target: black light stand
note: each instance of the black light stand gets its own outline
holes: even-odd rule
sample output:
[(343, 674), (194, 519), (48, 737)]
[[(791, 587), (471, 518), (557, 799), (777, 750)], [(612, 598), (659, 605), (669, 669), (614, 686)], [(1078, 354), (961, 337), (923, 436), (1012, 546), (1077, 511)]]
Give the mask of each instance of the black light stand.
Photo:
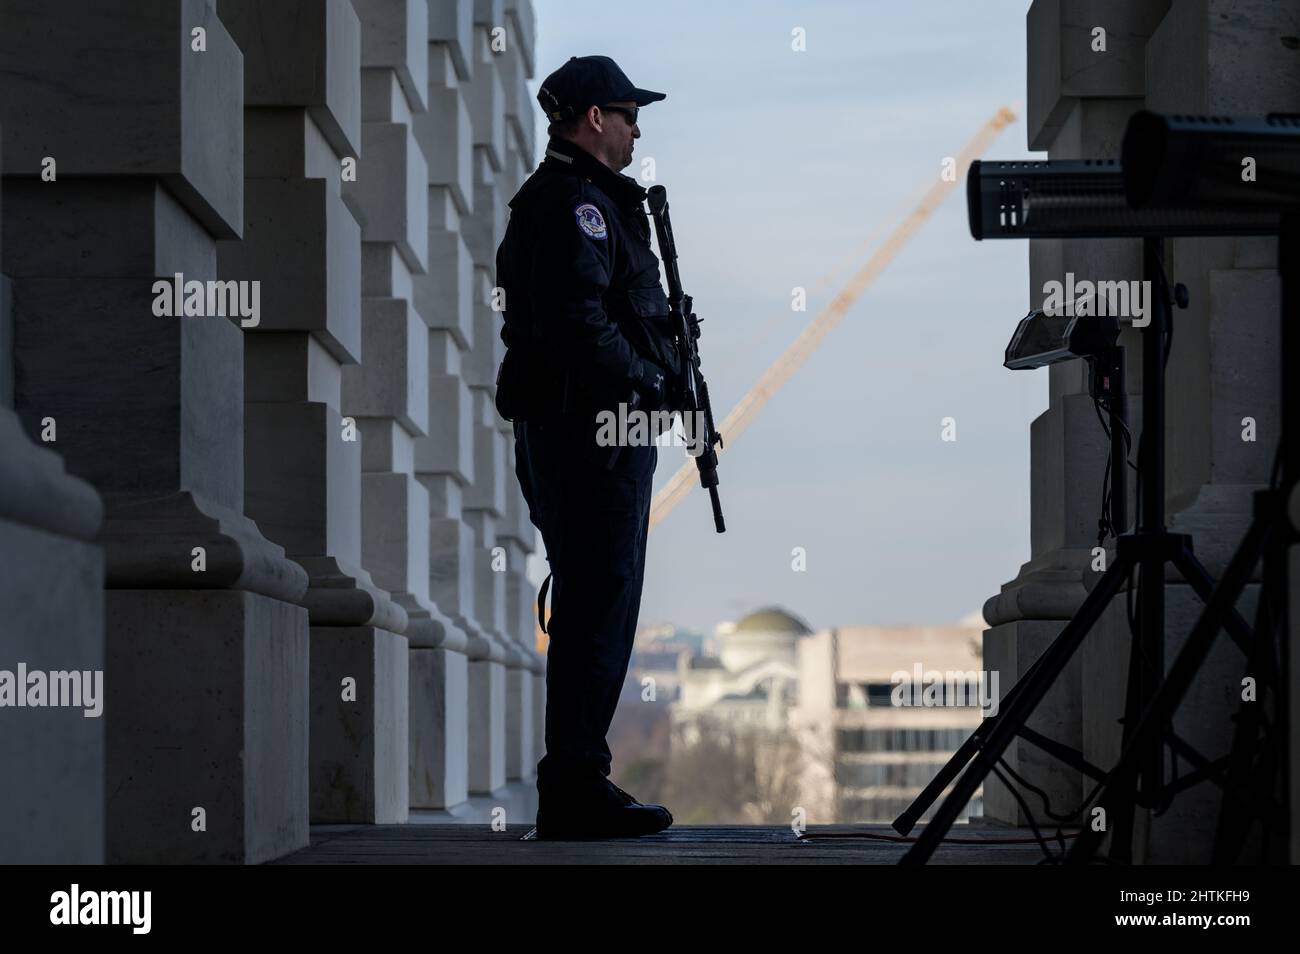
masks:
[[(1186, 641), (1097, 797), (1103, 807), (1119, 798), (1153, 751), (1158, 752), (1161, 729), (1173, 716), (1258, 563), (1263, 560), (1262, 581), (1254, 638), (1248, 652), (1249, 671), (1257, 678), (1257, 701), (1243, 703), (1237, 719), (1213, 856), (1216, 865), (1235, 862), (1253, 820), (1263, 823), (1265, 854), (1275, 844), (1266, 837), (1272, 831), (1284, 845), (1290, 828), (1286, 801), (1292, 780), (1287, 755), (1290, 730), (1289, 667), (1288, 553), (1300, 540), (1287, 508), (1300, 480), (1300, 389), (1293, 377), (1300, 364), (1300, 331), (1292, 324), (1300, 307), (1300, 118), (1283, 114), (1262, 118), (1164, 116), (1142, 111), (1131, 120), (1123, 145), (1128, 199), (1137, 208), (1154, 209), (1192, 203), (1206, 211), (1281, 210), (1278, 232), (1278, 269), (1281, 280), (1281, 423), (1280, 470), (1267, 490), (1255, 492), (1252, 522)], [(1095, 853), (1105, 833), (1084, 829), (1066, 857), (1071, 862), (1085, 861)], [(1271, 746), (1262, 746), (1258, 735), (1271, 714), (1274, 736)], [(1253, 178), (1241, 174), (1246, 156), (1254, 164)]]
[[(1142, 463), (1138, 486), (1141, 517), (1135, 531), (1116, 536), (1116, 557), (1063, 630), (1009, 691), (997, 716), (986, 718), (893, 826), (905, 835), (951, 783), (952, 789), (899, 864), (914, 865), (927, 861), (969, 800), (1017, 736), (1098, 781), (1110, 779), (1112, 858), (1130, 861), (1134, 805), (1156, 806), (1171, 795), (1163, 781), (1161, 754), (1166, 743), (1201, 766), (1179, 780), (1179, 788), (1222, 774), (1222, 766), (1209, 764), (1173, 733), (1167, 717), (1142, 722), (1152, 749), (1133, 756), (1121, 778), (1088, 762), (1081, 752), (1027, 728), (1028, 719), (1135, 568), (1141, 573), (1139, 624), (1133, 636), (1123, 735), (1124, 751), (1136, 751), (1138, 721), (1162, 681), (1165, 564), (1172, 562), (1203, 600), (1210, 600), (1214, 582), (1193, 554), (1190, 536), (1168, 532), (1164, 525), (1164, 359), (1171, 300), (1160, 259), (1163, 236), (1222, 234), (1212, 214), (1194, 210), (1137, 211), (1128, 209), (1118, 162), (1082, 160), (1004, 163), (973, 163), (968, 178), (968, 209), (974, 238), (1143, 237), (1143, 279), (1152, 282), (1149, 325), (1142, 329), (1143, 406)], [(1234, 216), (1231, 226), (1246, 234), (1267, 234), (1276, 228), (1276, 215), (1245, 213)], [(1222, 622), (1245, 652), (1252, 641), (1251, 629), (1229, 605)]]

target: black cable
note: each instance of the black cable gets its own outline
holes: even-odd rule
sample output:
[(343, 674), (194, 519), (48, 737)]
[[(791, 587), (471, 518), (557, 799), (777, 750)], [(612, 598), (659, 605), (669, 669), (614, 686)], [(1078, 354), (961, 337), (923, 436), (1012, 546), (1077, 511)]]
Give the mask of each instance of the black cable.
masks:
[[(1044, 791), (1026, 780), (1007, 764), (1004, 758), (1000, 758), (999, 763), (1021, 786), (1028, 789), (1038, 795), (1044, 804), (1044, 813), (1054, 821), (1063, 822), (1078, 818), (1081, 827), (1085, 822), (1083, 817), (1089, 805), (1093, 802), (1103, 785), (1102, 781), (1095, 782), (1090, 792), (1083, 798), (1072, 812), (1065, 814), (1054, 813), (1051, 809), (1050, 799)], [(1056, 833), (1058, 841), (1063, 841), (1063, 833), (1062, 828), (1058, 826)]]
[[(1138, 628), (1134, 608), (1134, 602), (1140, 586), (1140, 574), (1135, 578), (1138, 568), (1136, 564), (1130, 570), (1125, 597), (1126, 603), (1126, 618), (1129, 624), (1130, 639), (1136, 639), (1135, 633)], [(1142, 523), (1142, 484), (1141, 477), (1143, 458), (1143, 452), (1146, 442), (1146, 436), (1145, 431), (1139, 439), (1136, 455), (1137, 463), (1137, 482), (1138, 492), (1136, 496), (1134, 528), (1140, 528)]]
[(1022, 787), (1037, 795), (1043, 804), (1043, 814), (1052, 820), (1063, 823), (1079, 817), (1087, 804), (1082, 804), (1071, 814), (1059, 814), (1052, 811), (1050, 799), (1044, 790), (1033, 784), (1020, 775), (1006, 762), (1004, 758), (1000, 758), (998, 762), (1009, 775)]
[(1042, 835), (1032, 813), (1017, 789), (1007, 779), (999, 768), (999, 764), (1005, 765), (1003, 759), (999, 758), (997, 763), (990, 767), (992, 771), (1014, 797), (1028, 821), (1034, 836), (1044, 854), (1046, 860), (1056, 863), (1060, 862), (1059, 856), (1053, 854), (1046, 841)]
[(1103, 547), (1106, 535), (1117, 537), (1125, 528), (1115, 526), (1113, 500), (1116, 489), (1112, 484), (1111, 474), (1114, 448), (1111, 428), (1107, 423), (1107, 418), (1113, 416), (1116, 422), (1122, 429), (1122, 435), (1125, 445), (1125, 463), (1136, 471), (1136, 466), (1128, 458), (1132, 445), (1132, 437), (1127, 425), (1121, 417), (1113, 415), (1109, 403), (1099, 395), (1090, 393), (1096, 415), (1107, 441), (1107, 454), (1103, 474), (1101, 515), (1098, 522), (1098, 546)]
[[(1057, 855), (1052, 854), (1039, 830), (1033, 814), (1018, 791), (1001, 772), (999, 766), (1019, 779), (1018, 774), (1001, 758), (990, 768), (1016, 800), (1028, 821), (1036, 839), (1045, 856), (1039, 863), (1061, 864), (1065, 856), (1065, 842), (1062, 828), (1058, 826), (1055, 833), (1056, 840), (1061, 847), (1061, 853)], [(1081, 814), (1086, 807), (1096, 796), (1103, 783), (1098, 782), (1080, 805), (1076, 814)], [(1092, 859), (1093, 863), (1119, 864), (1106, 856), (1098, 853)], [(1047, 801), (1046, 795), (1033, 786), (1027, 786), (1034, 789)]]
[[(1130, 469), (1136, 471), (1137, 465), (1128, 457), (1132, 453), (1133, 445), (1133, 436), (1126, 421), (1121, 417), (1117, 417), (1116, 420), (1121, 429), (1125, 445), (1125, 457), (1126, 463)], [(1110, 408), (1108, 404), (1103, 404), (1109, 416)]]
[(1097, 543), (1098, 547), (1103, 547), (1106, 536), (1115, 534), (1112, 504), (1112, 490), (1110, 484), (1110, 477), (1113, 449), (1110, 430), (1103, 417), (1099, 397), (1092, 395), (1094, 409), (1107, 439), (1107, 453), (1103, 475), (1101, 513), (1098, 523), (1098, 534)]
[(1106, 536), (1116, 537), (1127, 528), (1115, 526), (1113, 499), (1117, 489), (1113, 485), (1111, 472), (1114, 448), (1112, 429), (1107, 420), (1112, 418), (1121, 429), (1124, 446), (1125, 465), (1136, 472), (1138, 467), (1129, 459), (1132, 448), (1132, 433), (1122, 416), (1114, 414), (1108, 397), (1093, 392), (1090, 387), (1090, 396), (1100, 425), (1107, 442), (1107, 455), (1103, 473), (1101, 513), (1098, 523), (1098, 546), (1103, 548)]

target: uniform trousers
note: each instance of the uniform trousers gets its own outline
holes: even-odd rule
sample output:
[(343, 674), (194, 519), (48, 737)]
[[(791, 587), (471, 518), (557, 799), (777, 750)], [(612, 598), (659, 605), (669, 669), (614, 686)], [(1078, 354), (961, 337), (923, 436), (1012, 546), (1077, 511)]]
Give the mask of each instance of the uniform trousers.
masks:
[(533, 523), (541, 532), (550, 569), (551, 614), (546, 628), (550, 639), (547, 655), (545, 734), (546, 752), (538, 767), (539, 786), (551, 779), (581, 776), (593, 769), (608, 777), (613, 759), (606, 739), (629, 665), (643, 585), (652, 479), (657, 462), (657, 446), (620, 446), (613, 467), (608, 470), (583, 449), (592, 442), (592, 430), (581, 417), (563, 416), (554, 419), (515, 421), (516, 474)]

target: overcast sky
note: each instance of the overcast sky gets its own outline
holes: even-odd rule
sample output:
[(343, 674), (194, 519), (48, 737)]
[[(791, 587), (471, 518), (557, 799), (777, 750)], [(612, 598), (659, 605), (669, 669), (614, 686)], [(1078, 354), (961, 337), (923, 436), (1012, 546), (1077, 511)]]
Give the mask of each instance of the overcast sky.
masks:
[[(979, 608), (1029, 557), (1029, 423), (1047, 406), (1047, 372), (1010, 372), (1001, 367), (1004, 346), (1028, 306), (1027, 242), (974, 242), (968, 233), (963, 190), (959, 187), (722, 458), (719, 469), (727, 533), (715, 534), (706, 494), (698, 487), (651, 533), (640, 622), (669, 622), (703, 631), (766, 604), (780, 604), (818, 626), (952, 622)], [(719, 421), (840, 288), (825, 277), (849, 277), (911, 207), (910, 201), (938, 178), (943, 158), (955, 154), (999, 108), (1025, 100), (1025, 0), (919, 0), (909, 3), (766, 0), (732, 3), (537, 0), (537, 86), (570, 55), (611, 55), (637, 85), (669, 94), (642, 111), (633, 176), (648, 155), (669, 192), (683, 283), (702, 319), (701, 356)], [(1028, 157), (1023, 117), (994, 141), (987, 158)], [(661, 447), (656, 490), (678, 469), (683, 450)], [(808, 288), (808, 311), (791, 310), (792, 288)], [(956, 418), (956, 442), (941, 441), (941, 419)], [(806, 550), (806, 571), (791, 570), (793, 548)], [(806, 52), (791, 50), (794, 28), (805, 30)], [(539, 152), (547, 141), (539, 108)], [(538, 560), (531, 572), (540, 582), (546, 564)]]

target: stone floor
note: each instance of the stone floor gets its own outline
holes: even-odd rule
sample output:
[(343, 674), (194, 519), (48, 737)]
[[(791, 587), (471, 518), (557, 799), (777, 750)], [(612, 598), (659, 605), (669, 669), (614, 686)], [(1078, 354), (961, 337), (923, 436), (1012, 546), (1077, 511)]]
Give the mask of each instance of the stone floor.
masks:
[[(525, 838), (532, 829), (520, 824), (495, 833), (488, 825), (443, 824), (381, 826), (325, 825), (312, 826), (310, 847), (276, 861), (281, 864), (895, 864), (907, 845), (885, 839), (898, 836), (888, 825), (812, 826), (801, 840), (790, 829), (772, 826), (680, 826), (655, 836), (593, 842), (541, 842)], [(1032, 865), (1043, 857), (1029, 830), (983, 825), (956, 825), (949, 837), (973, 842), (943, 845), (931, 861), (937, 864)], [(997, 844), (997, 840), (1030, 838), (1023, 844)], [(847, 833), (885, 837), (842, 837)]]

